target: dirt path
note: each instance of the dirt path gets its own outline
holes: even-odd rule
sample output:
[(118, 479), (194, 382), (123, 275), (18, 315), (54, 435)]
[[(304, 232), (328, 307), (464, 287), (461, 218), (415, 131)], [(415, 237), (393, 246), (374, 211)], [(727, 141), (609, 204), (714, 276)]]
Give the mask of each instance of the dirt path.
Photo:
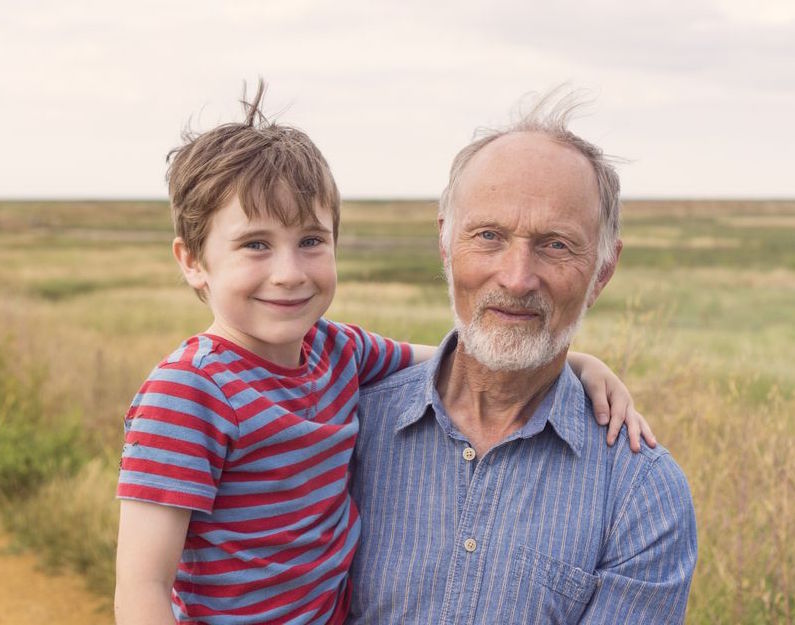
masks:
[(13, 554), (8, 551), (8, 536), (0, 534), (0, 625), (38, 625), (45, 623), (56, 625), (111, 625), (113, 621), (111, 608), (86, 590), (82, 579), (74, 575), (47, 575), (41, 568), (32, 554)]

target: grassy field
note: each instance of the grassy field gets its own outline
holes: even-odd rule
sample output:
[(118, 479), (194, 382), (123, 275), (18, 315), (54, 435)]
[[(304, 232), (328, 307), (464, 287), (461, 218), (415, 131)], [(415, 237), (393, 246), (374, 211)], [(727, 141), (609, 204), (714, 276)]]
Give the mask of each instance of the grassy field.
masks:
[[(625, 205), (623, 231), (625, 249), (616, 275), (588, 317), (575, 347), (601, 356), (628, 381), (642, 410), (687, 474), (693, 493), (699, 525), (700, 556), (688, 611), (688, 624), (791, 623), (795, 607), (792, 497), (795, 478), (795, 322), (795, 202), (733, 202), (635, 201)], [(171, 230), (166, 204), (156, 202), (0, 202), (0, 504), (5, 525), (19, 543), (35, 550), (46, 563), (78, 570), (99, 594), (112, 595), (116, 506), (113, 497), (121, 439), (121, 419), (134, 392), (153, 365), (183, 338), (208, 326), (208, 312), (181, 281), (170, 253)], [(397, 338), (435, 343), (451, 325), (437, 252), (433, 203), (361, 202), (344, 205), (339, 255), (340, 287), (330, 315)]]

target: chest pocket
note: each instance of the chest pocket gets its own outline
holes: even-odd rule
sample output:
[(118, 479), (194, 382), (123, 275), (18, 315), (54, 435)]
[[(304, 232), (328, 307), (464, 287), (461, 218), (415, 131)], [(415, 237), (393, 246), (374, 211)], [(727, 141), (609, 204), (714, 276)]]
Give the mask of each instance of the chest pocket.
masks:
[(599, 577), (577, 567), (552, 558), (527, 547), (520, 546), (511, 565), (511, 583), (503, 608), (503, 616), (499, 621), (503, 625), (518, 624), (547, 624), (562, 625), (570, 623), (577, 623), (599, 583)]

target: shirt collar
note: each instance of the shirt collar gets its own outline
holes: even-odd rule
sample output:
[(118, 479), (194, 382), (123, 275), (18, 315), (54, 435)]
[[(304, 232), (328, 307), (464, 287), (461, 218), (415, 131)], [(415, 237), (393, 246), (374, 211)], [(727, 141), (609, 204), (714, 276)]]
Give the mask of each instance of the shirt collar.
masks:
[[(457, 343), (457, 332), (453, 329), (444, 338), (431, 359), (419, 365), (422, 370), (421, 392), (417, 393), (416, 398), (399, 417), (394, 430), (399, 431), (419, 421), (426, 413), (429, 408), (435, 409), (438, 413), (441, 406), (441, 401), (435, 386), (437, 380), (444, 355), (453, 350)], [(444, 413), (444, 420), (449, 421)]]
[[(509, 438), (530, 438), (541, 432), (549, 422), (553, 430), (579, 457), (584, 443), (585, 395), (581, 383), (567, 363), (560, 375), (526, 424)], [(436, 389), (436, 385), (443, 357), (455, 348), (457, 341), (457, 334), (454, 329), (443, 340), (431, 359), (419, 365), (422, 369), (420, 390), (415, 399), (399, 417), (395, 427), (396, 432), (415, 424), (431, 410), (435, 413), (437, 421), (447, 434), (456, 438), (461, 437), (446, 413)]]

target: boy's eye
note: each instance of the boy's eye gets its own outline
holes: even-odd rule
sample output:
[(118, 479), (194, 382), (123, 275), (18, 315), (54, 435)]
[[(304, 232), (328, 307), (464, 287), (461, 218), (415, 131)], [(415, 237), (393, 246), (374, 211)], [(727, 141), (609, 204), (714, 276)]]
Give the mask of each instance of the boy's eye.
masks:
[(300, 244), (301, 247), (315, 247), (322, 244), (324, 240), (319, 237), (313, 236), (311, 237), (307, 237), (303, 239)]
[(261, 241), (251, 241), (244, 245), (245, 248), (250, 249), (257, 251), (263, 251), (268, 249), (268, 245)]

